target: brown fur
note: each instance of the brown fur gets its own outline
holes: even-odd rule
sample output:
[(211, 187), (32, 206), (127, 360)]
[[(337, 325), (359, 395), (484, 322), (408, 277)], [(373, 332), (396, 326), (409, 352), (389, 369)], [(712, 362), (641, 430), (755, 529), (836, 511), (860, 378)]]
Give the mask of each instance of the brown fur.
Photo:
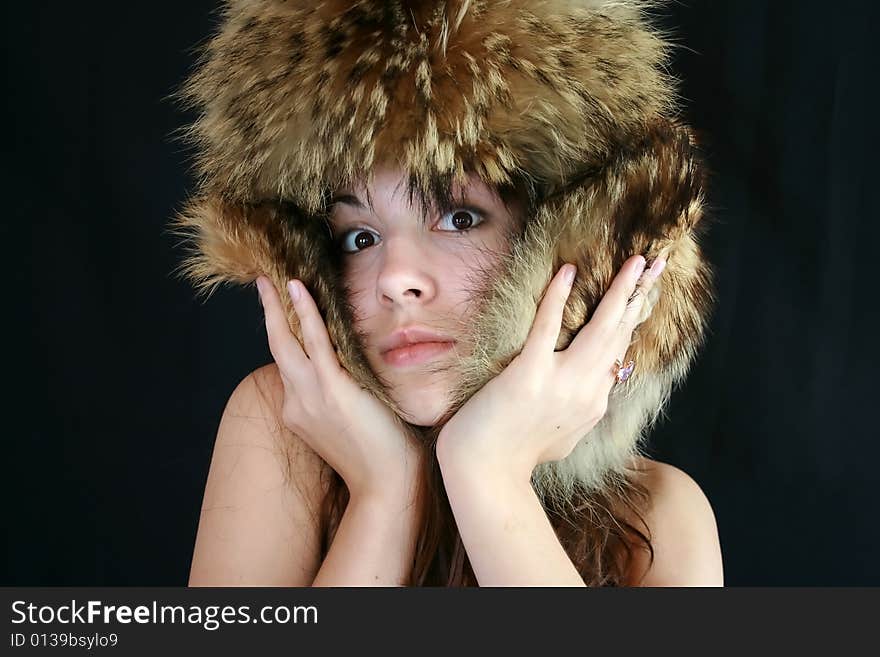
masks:
[[(502, 369), (523, 345), (543, 289), (562, 262), (576, 262), (579, 272), (558, 345), (563, 348), (588, 319), (626, 257), (640, 252), (651, 262), (662, 252), (670, 261), (649, 302), (654, 311), (639, 327), (628, 354), (638, 365), (630, 381), (613, 389), (605, 417), (566, 460), (538, 467), (534, 484), (546, 501), (560, 507), (576, 493), (625, 491), (627, 465), (701, 347), (713, 301), (712, 274), (698, 243), (704, 196), (702, 170), (692, 133), (675, 118), (675, 89), (665, 70), (669, 46), (644, 18), (645, 2), (544, 0), (399, 2), (227, 1), (222, 25), (176, 97), (200, 114), (183, 135), (195, 146), (199, 192), (176, 217), (172, 226), (194, 246), (181, 270), (207, 295), (223, 282), (247, 284), (264, 272), (280, 289), (289, 278), (300, 277), (319, 300), (341, 362), (358, 381), (398, 411), (362, 356), (320, 218), (327, 190), (366, 179), (377, 165), (392, 162), (409, 172), (415, 192), (429, 196), (472, 171), (494, 186), (525, 180), (536, 193), (536, 208), (502, 275), (492, 282), (474, 328), (475, 353), (459, 364), (464, 378), (451, 412)], [(431, 441), (443, 423), (418, 437)], [(292, 330), (299, 336), (294, 314), (288, 307)]]

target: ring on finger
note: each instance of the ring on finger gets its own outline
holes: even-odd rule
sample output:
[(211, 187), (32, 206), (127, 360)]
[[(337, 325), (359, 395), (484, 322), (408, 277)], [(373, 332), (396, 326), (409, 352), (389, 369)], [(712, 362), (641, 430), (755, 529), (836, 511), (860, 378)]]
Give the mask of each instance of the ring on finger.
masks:
[(615, 383), (617, 384), (626, 382), (630, 377), (635, 367), (635, 361), (631, 359), (624, 365), (623, 359), (617, 358), (612, 371), (615, 377)]

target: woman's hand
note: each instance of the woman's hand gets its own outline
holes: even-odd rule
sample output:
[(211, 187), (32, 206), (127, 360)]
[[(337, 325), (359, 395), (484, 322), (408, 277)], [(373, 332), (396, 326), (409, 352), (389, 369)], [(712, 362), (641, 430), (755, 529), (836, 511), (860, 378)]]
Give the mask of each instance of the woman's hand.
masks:
[(284, 386), (282, 417), (284, 424), (301, 438), (343, 478), (352, 497), (384, 495), (400, 499), (402, 493), (411, 489), (419, 473), (419, 451), (407, 435), (401, 422), (391, 410), (366, 390), (362, 389), (339, 364), (323, 320), (313, 299), (300, 281), (290, 281), (287, 288), (300, 321), (305, 351), (291, 332), (275, 287), (267, 277), (261, 276), (256, 280), (264, 310), (270, 350), (278, 366)]
[(626, 261), (591, 318), (565, 350), (554, 351), (560, 330), (564, 308), (572, 287), (576, 267), (570, 264), (563, 266), (548, 286), (523, 349), (500, 374), (486, 384), (446, 423), (437, 441), (437, 456), (442, 466), (476, 464), (527, 481), (536, 465), (565, 458), (606, 413), (610, 390), (615, 382), (615, 359), (623, 361), (648, 291), (665, 265), (665, 259), (658, 258), (644, 276), (645, 259), (637, 255)]

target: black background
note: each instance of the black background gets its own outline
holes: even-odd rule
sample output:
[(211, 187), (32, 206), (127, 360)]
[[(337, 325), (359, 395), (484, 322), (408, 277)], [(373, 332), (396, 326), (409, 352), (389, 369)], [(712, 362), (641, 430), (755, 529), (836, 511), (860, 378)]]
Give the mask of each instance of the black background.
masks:
[[(7, 199), (2, 226), (8, 288), (4, 454), (7, 549), (4, 585), (185, 585), (214, 437), (226, 399), (240, 379), (270, 360), (255, 289), (225, 288), (203, 305), (172, 272), (182, 256), (165, 224), (193, 188), (186, 153), (170, 136), (191, 117), (165, 99), (195, 62), (193, 47), (208, 36), (217, 20), (215, 1), (146, 3), (15, 3), (6, 10), (3, 180)], [(683, 468), (703, 487), (717, 515), (728, 585), (879, 585), (877, 475), (876, 380), (878, 210), (868, 190), (878, 186), (877, 57), (874, 43), (880, 11), (874, 3), (691, 1), (664, 7), (659, 18), (678, 42), (674, 70), (682, 78), (683, 116), (700, 131), (713, 174), (710, 201), (717, 220), (703, 245), (718, 274), (719, 305), (711, 325), (709, 341), (652, 438), (652, 456)], [(16, 311), (21, 304), (29, 311), (24, 322)]]

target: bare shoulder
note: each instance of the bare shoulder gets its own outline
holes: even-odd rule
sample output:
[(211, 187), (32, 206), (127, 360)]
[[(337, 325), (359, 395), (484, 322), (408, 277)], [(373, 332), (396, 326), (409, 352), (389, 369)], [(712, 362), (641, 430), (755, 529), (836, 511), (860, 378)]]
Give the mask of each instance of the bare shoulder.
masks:
[(220, 420), (204, 494), (189, 580), (190, 585), (253, 585), (308, 586), (320, 565), (317, 511), (325, 490), (324, 461), (300, 439), (284, 427), (280, 419), (284, 390), (277, 367), (274, 363), (255, 370), (242, 379), (231, 393)]
[(633, 478), (647, 488), (650, 498), (650, 504), (643, 518), (650, 531), (654, 555), (653, 563), (645, 574), (649, 561), (647, 554), (635, 565), (631, 584), (643, 586), (723, 586), (723, 570), (720, 544), (715, 516), (709, 500), (698, 484), (688, 474), (672, 465), (645, 458), (637, 458)]
[(317, 489), (317, 482), (329, 466), (305, 442), (284, 426), (281, 418), (284, 398), (284, 388), (277, 364), (272, 362), (253, 371), (240, 382), (230, 396), (221, 420), (221, 426), (225, 420), (239, 422), (251, 428), (237, 432), (218, 432), (217, 443), (242, 444), (264, 450), (274, 456), (288, 483), (300, 483), (304, 494), (313, 497), (322, 492)]

